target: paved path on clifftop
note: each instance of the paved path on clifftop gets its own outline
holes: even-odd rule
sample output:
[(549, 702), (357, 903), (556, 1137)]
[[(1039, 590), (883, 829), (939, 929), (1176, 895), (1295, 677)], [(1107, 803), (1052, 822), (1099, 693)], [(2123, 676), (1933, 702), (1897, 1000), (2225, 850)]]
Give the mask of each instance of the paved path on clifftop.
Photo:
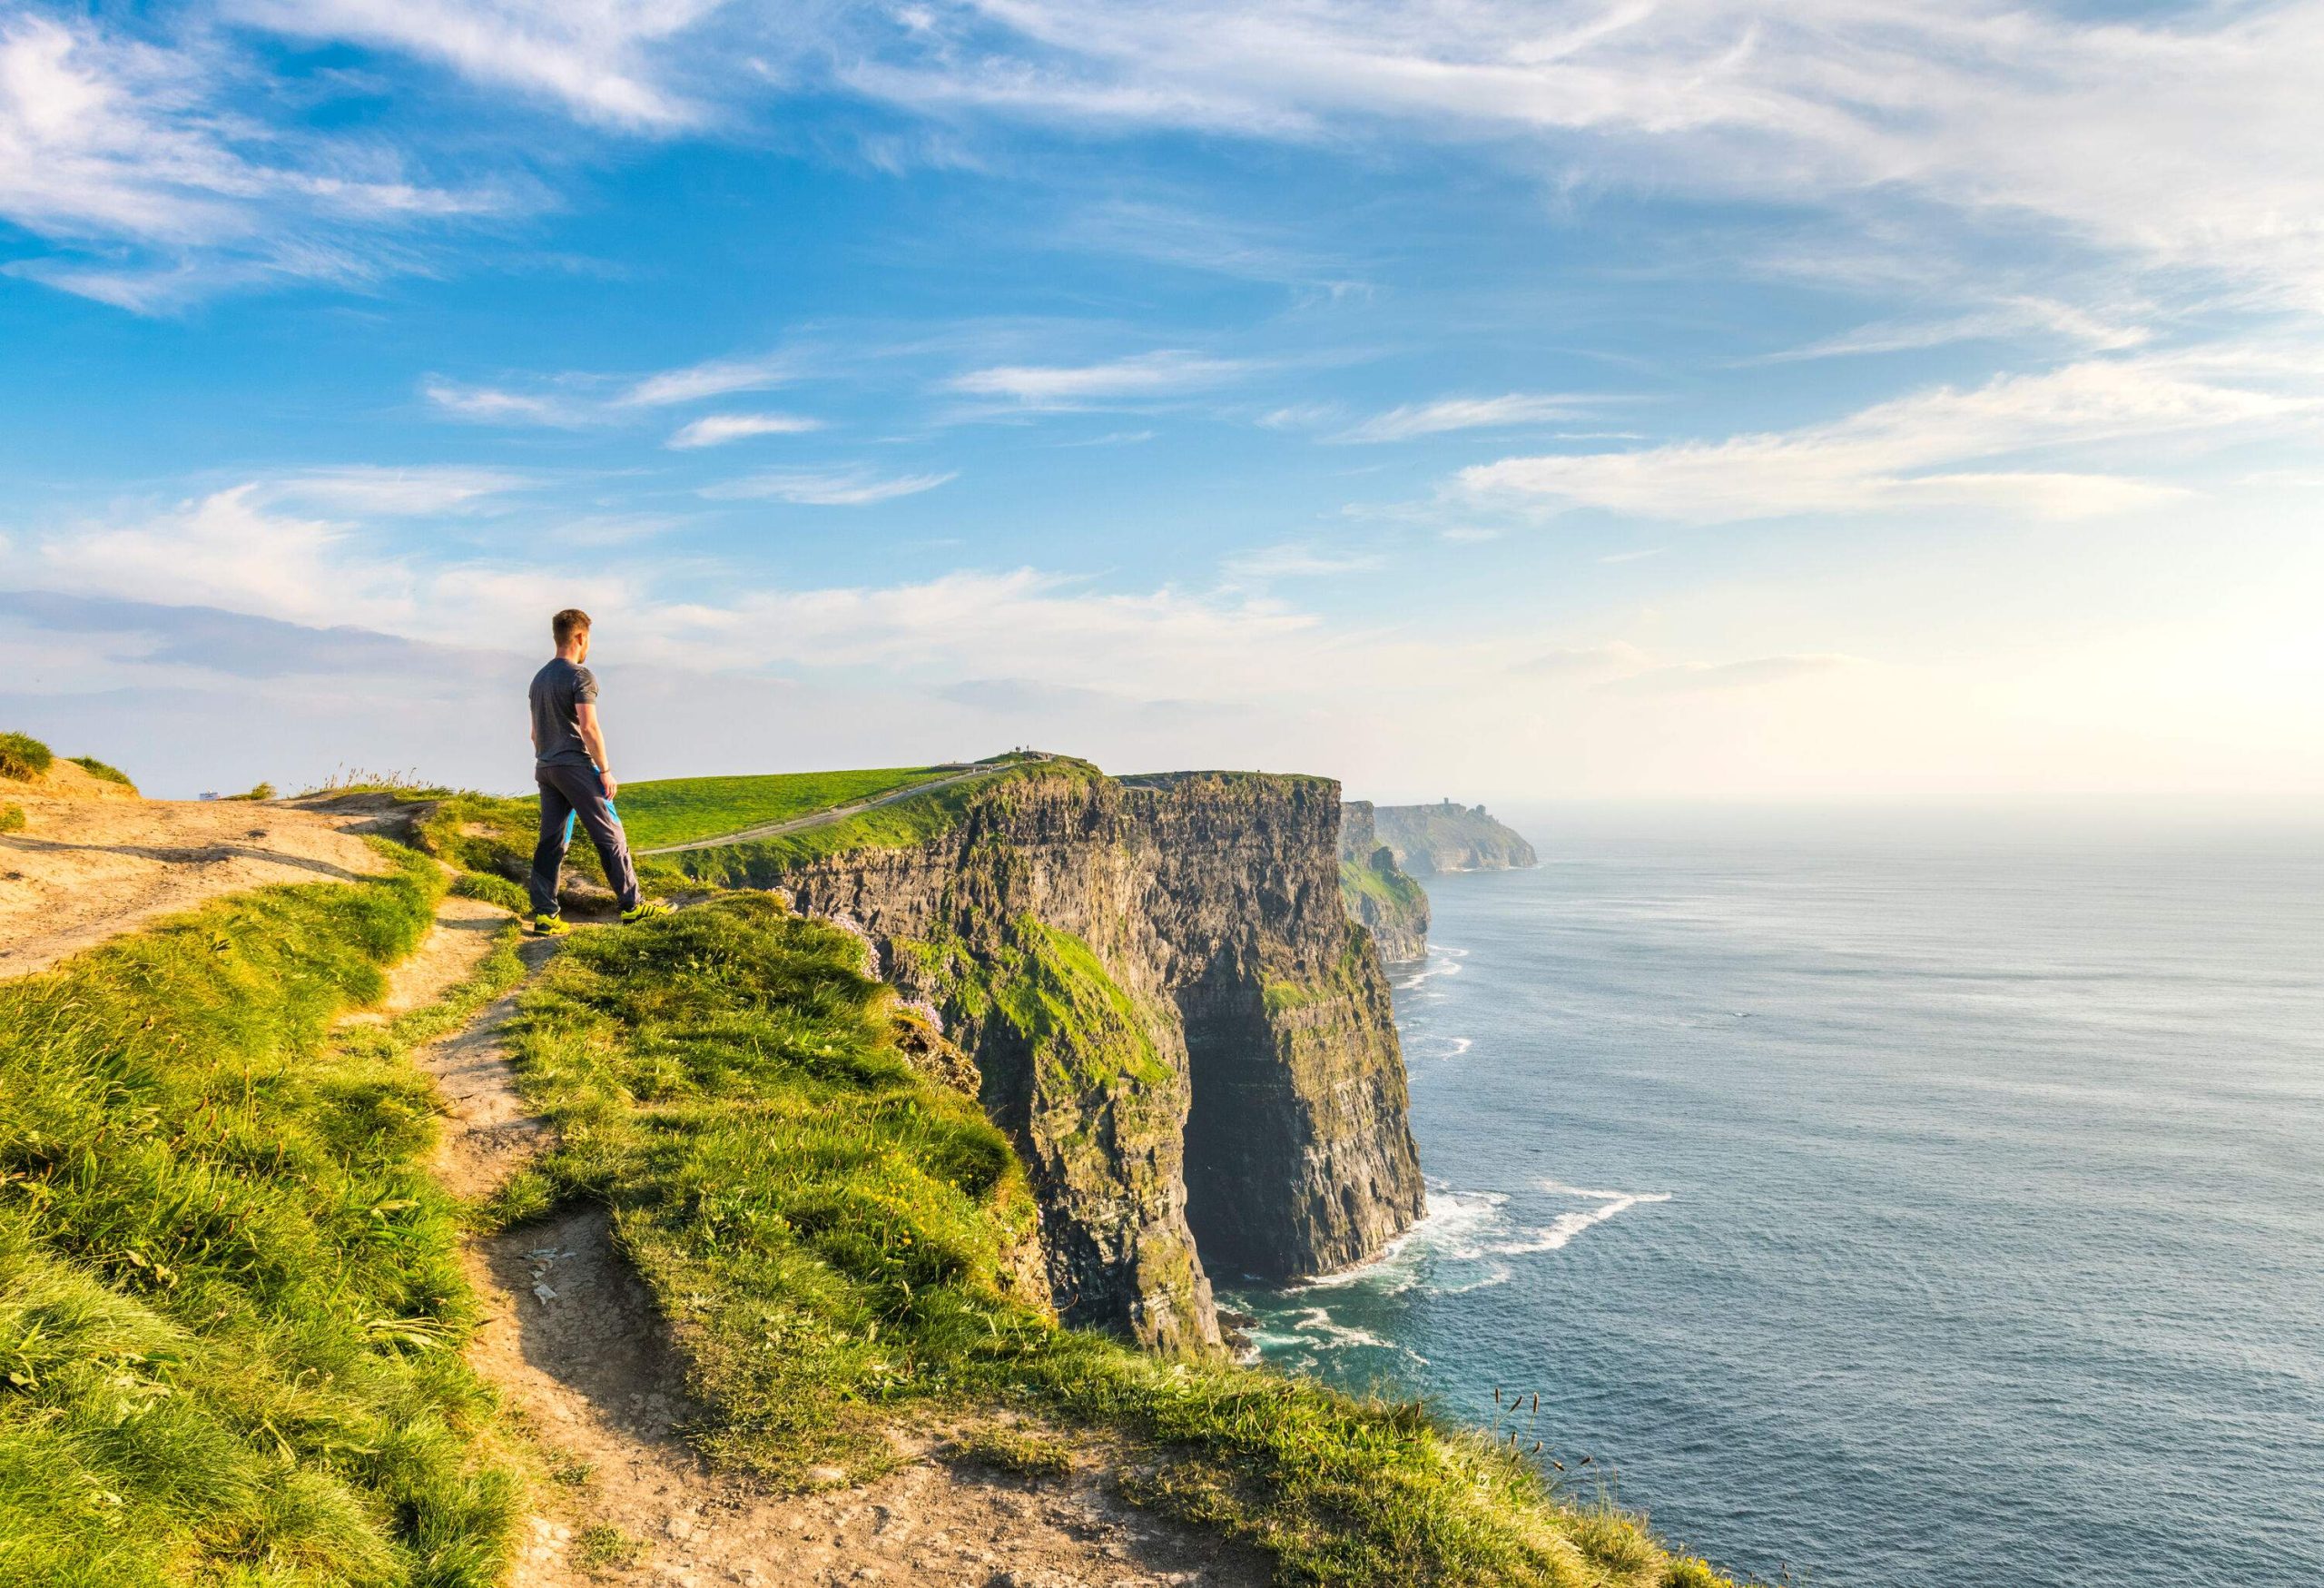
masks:
[(668, 854), (714, 848), (797, 833), (833, 824), (867, 812), (955, 785), (993, 776), (1029, 764), (1055, 759), (1048, 754), (1034, 754), (1026, 760), (1001, 766), (981, 766), (928, 782), (911, 784), (872, 798), (728, 833), (674, 844), (639, 849), (635, 853), (642, 856)]

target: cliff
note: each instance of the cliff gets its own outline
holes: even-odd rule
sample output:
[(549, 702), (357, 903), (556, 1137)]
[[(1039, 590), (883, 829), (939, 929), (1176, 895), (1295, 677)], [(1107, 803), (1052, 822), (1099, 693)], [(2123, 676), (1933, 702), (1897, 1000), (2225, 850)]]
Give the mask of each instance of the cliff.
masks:
[(1524, 838), (1489, 814), (1483, 806), (1462, 807), (1448, 800), (1435, 805), (1375, 806), (1372, 814), (1378, 842), (1389, 848), (1403, 871), (1421, 877), (1438, 873), (1526, 868), (1538, 864), (1537, 853)]
[(1392, 963), (1417, 962), (1425, 957), (1431, 907), (1423, 888), (1400, 867), (1393, 851), (1380, 843), (1376, 834), (1374, 807), (1370, 802), (1353, 801), (1343, 804), (1338, 846), (1342, 897), (1347, 912), (1368, 929), (1384, 961)]
[(1211, 772), (1114, 780), (1080, 763), (1051, 758), (945, 793), (949, 814), (936, 830), (903, 845), (845, 847), (831, 833), (811, 849), (777, 843), (676, 856), (694, 873), (790, 890), (801, 910), (855, 923), (869, 936), (885, 977), (940, 1011), (947, 1034), (976, 1062), (985, 1110), (1017, 1145), (1039, 1200), (1050, 1287), (1060, 1316), (1176, 1348), (1218, 1340), (1209, 1274), (1298, 1277), (1362, 1261), (1420, 1216), (1424, 1193), (1406, 1116), (1405, 1079), (1382, 967), (1364, 929), (1343, 909), (1337, 856), (1339, 788), (1326, 779)]

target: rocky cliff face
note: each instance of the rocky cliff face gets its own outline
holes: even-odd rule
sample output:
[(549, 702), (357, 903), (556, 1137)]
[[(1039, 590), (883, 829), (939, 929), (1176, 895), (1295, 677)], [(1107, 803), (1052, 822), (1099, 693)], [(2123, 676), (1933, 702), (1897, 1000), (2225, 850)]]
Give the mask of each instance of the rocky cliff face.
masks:
[(1344, 802), (1338, 847), (1343, 900), (1349, 912), (1369, 930), (1383, 959), (1390, 963), (1418, 962), (1425, 957), (1431, 908), (1424, 889), (1398, 865), (1393, 851), (1378, 842), (1371, 802)]
[(1378, 841), (1391, 849), (1399, 865), (1413, 875), (1424, 877), (1434, 873), (1526, 868), (1539, 863), (1531, 843), (1480, 806), (1463, 807), (1448, 801), (1434, 805), (1376, 806), (1372, 813)]
[(1220, 773), (1110, 780), (1078, 764), (1058, 762), (997, 782), (968, 801), (956, 825), (915, 848), (859, 852), (800, 864), (781, 878), (804, 910), (853, 919), (870, 934), (891, 981), (941, 1011), (949, 1035), (977, 1062), (986, 1110), (1017, 1139), (1041, 1200), (1050, 1288), (1068, 1320), (1118, 1327), (1158, 1346), (1197, 1346), (1218, 1339), (1209, 1274), (1294, 1277), (1346, 1265), (1372, 1254), (1420, 1215), (1423, 1190), (1407, 1120), (1405, 1079), (1382, 971), (1366, 932), (1342, 908), (1336, 848), (1338, 787), (1325, 779)]

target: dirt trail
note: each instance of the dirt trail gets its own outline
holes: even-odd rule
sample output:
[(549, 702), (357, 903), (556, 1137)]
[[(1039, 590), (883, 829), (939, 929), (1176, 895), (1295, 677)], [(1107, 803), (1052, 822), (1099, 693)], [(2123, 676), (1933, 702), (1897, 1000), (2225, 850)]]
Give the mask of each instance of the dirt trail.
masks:
[[(694, 1414), (649, 1295), (615, 1247), (604, 1211), (573, 1210), (482, 1243), (469, 1252), (469, 1271), (489, 1315), (469, 1354), (518, 1414), (570, 1486), (544, 1488), (538, 1513), (527, 1518), (509, 1588), (710, 1588), (714, 1585), (958, 1584), (987, 1588), (1157, 1588), (1161, 1583), (1256, 1588), (1269, 1580), (1264, 1561), (1210, 1535), (1158, 1521), (1112, 1497), (1100, 1474), (1082, 1470), (1067, 1482), (1029, 1482), (947, 1458), (943, 1429), (898, 1442), (906, 1465), (876, 1483), (801, 1496), (768, 1495), (744, 1479), (713, 1473), (675, 1434)], [(471, 1027), (424, 1050), (419, 1059), (445, 1092), (449, 1116), (436, 1166), (448, 1186), (465, 1198), (483, 1197), (549, 1139), (517, 1095), (505, 1033), (515, 998), (489, 1006)], [(441, 940), (459, 932), (488, 948), (489, 937), (448, 911), (419, 962), (436, 952), (438, 968), (399, 977), (449, 986)], [(536, 968), (556, 945), (528, 942), (526, 957)]]
[(191, 909), (217, 896), (276, 883), (352, 880), (385, 871), (387, 863), (359, 835), (378, 824), (376, 817), (352, 812), (335, 815), (261, 803), (144, 801), (131, 797), (62, 797), (0, 780), (0, 802), (25, 809), (26, 827), (0, 836), (0, 980), (30, 973), (162, 915)]

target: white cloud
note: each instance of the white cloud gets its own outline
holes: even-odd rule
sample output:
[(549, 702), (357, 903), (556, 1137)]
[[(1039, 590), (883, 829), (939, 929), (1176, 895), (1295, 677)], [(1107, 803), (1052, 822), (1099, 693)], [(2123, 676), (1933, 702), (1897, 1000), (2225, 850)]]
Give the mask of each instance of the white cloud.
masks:
[(1070, 0), (968, 0), (921, 11), (927, 25), (841, 67), (843, 84), (921, 111), (977, 112), (1093, 128), (1190, 127), (1262, 138), (1320, 141), (1358, 132), (1497, 143), (1564, 182), (1626, 181), (1659, 189), (1844, 206), (1904, 194), (1980, 221), (2034, 220), (2155, 266), (2196, 267), (2324, 303), (2324, 141), (2314, 136), (2315, 62), (2324, 56), (2324, 11), (2309, 0), (2177, 12), (2152, 23), (2035, 13), (2001, 0), (1830, 0), (1776, 12), (1746, 0), (1688, 0), (1605, 7), (1493, 0), (1448, 6), (1420, 0), (1256, 7), (1220, 0), (1139, 0), (1097, 8)]
[(1837, 421), (1788, 431), (1742, 435), (1717, 442), (1680, 442), (1626, 451), (1511, 458), (1462, 470), (1458, 486), (1472, 498), (1556, 502), (1684, 522), (1709, 523), (1786, 515), (1974, 503), (2063, 518), (2114, 511), (2168, 498), (2176, 488), (2133, 475), (2006, 465), (2025, 453), (2204, 431), (2248, 437), (2260, 429), (2319, 411), (2312, 396), (2224, 384), (2157, 359), (2084, 361), (2043, 375), (2002, 377), (1973, 390), (1940, 388), (1879, 404)]
[(829, 470), (800, 469), (769, 471), (702, 488), (701, 496), (720, 499), (773, 499), (799, 505), (829, 506), (860, 506), (872, 505), (934, 489), (959, 477), (955, 471), (881, 478), (861, 467)]
[(757, 436), (798, 434), (814, 431), (823, 428), (820, 420), (808, 417), (773, 413), (711, 415), (691, 422), (675, 433), (665, 444), (671, 449), (686, 449), (704, 448)]
[(617, 399), (625, 405), (651, 407), (675, 405), (741, 391), (764, 390), (797, 379), (796, 361), (784, 354), (756, 357), (718, 359), (653, 374), (638, 380)]
[(162, 311), (222, 287), (293, 279), (361, 282), (411, 262), (394, 235), (416, 225), (508, 209), (506, 193), (444, 189), (411, 179), (396, 153), (379, 144), (319, 135), (285, 139), (248, 115), (222, 108), (238, 67), (206, 44), (172, 48), (134, 41), (91, 25), (21, 15), (0, 25), (0, 215), (69, 251), (93, 251), (16, 261), (9, 272), (136, 311)]
[(1926, 349), (1963, 340), (2019, 338), (2030, 333), (2046, 334), (2093, 351), (2118, 351), (2144, 345), (2152, 339), (2149, 328), (2113, 315), (2100, 315), (2050, 299), (2014, 297), (1966, 312), (1935, 319), (1887, 321), (1861, 326), (1849, 331), (1746, 362), (1769, 363)]
[(1305, 544), (1284, 544), (1257, 548), (1227, 558), (1221, 567), (1231, 579), (1248, 582), (1263, 582), (1281, 577), (1326, 576), (1374, 569), (1383, 566), (1383, 558), (1376, 554), (1331, 552)]
[(286, 503), (330, 512), (380, 516), (424, 516), (451, 511), (527, 487), (527, 478), (503, 471), (450, 466), (347, 466), (300, 472), (259, 486), (255, 497), (271, 503)]
[(1421, 404), (1401, 406), (1364, 420), (1331, 439), (1345, 442), (1390, 442), (1460, 430), (1504, 428), (1573, 419), (1587, 411), (1588, 405), (1606, 399), (1570, 395), (1514, 393), (1492, 398), (1451, 398)]
[(700, 124), (708, 115), (703, 106), (665, 83), (653, 54), (720, 7), (721, 0), (228, 0), (229, 14), (244, 22), (301, 38), (359, 43), (436, 61), (480, 82), (552, 99), (583, 119), (636, 132), (670, 133)]
[(432, 377), (422, 383), (421, 392), (432, 405), (455, 418), (481, 423), (576, 429), (604, 422), (601, 406), (566, 394), (514, 391), (499, 388), (467, 384)]
[(1013, 365), (990, 367), (960, 375), (947, 383), (950, 390), (971, 395), (1007, 398), (1029, 408), (1061, 408), (1113, 399), (1154, 397), (1215, 387), (1242, 378), (1256, 367), (1247, 360), (1206, 357), (1180, 350), (1166, 350), (1095, 364), (1074, 366)]

